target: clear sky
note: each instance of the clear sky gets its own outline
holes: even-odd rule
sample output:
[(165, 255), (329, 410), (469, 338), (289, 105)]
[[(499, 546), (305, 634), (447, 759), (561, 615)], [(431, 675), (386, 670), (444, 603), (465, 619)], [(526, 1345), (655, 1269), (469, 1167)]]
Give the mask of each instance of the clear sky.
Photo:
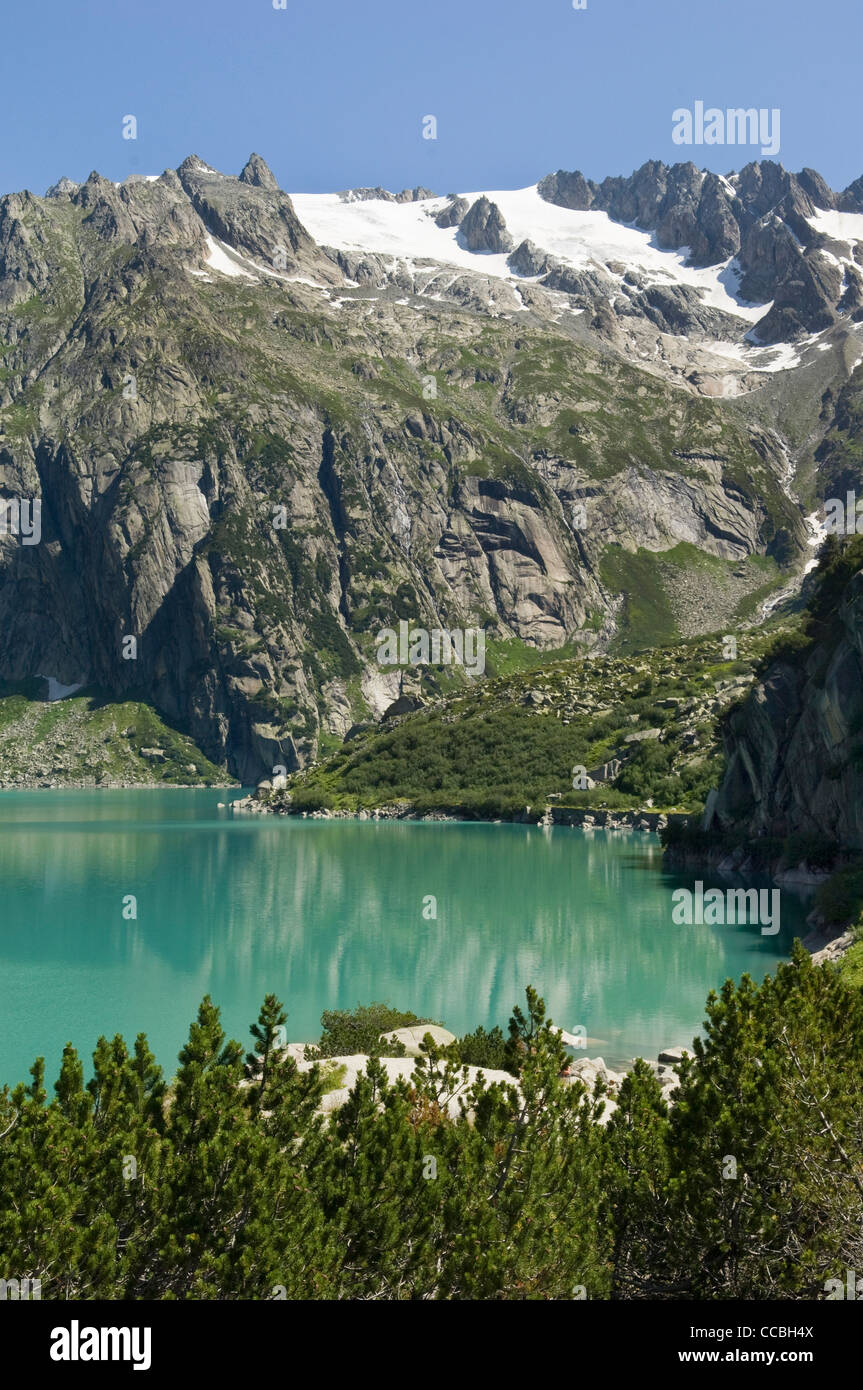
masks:
[[(589, 0), (582, 11), (569, 0), (291, 0), (280, 10), (269, 0), (5, 0), (0, 25), (0, 89), (4, 114), (0, 154), (0, 192), (28, 188), (40, 194), (63, 173), (80, 182), (94, 167), (111, 179), (175, 167), (191, 152), (226, 172), (237, 173), (252, 149), (264, 155), (284, 189), (314, 192), (375, 183), (395, 190), (421, 183), (440, 193), (526, 186), (551, 170), (580, 168), (589, 178), (630, 172), (649, 158), (693, 161), (724, 173), (760, 156), (758, 149), (709, 145), (681, 148), (670, 140), (674, 108), (694, 106), (780, 108), (782, 162), (787, 168), (816, 167), (833, 187), (842, 188), (862, 174), (863, 6), (860, 0)], [(123, 116), (136, 116), (138, 139), (122, 139)], [(437, 118), (437, 140), (422, 139), (422, 119)]]

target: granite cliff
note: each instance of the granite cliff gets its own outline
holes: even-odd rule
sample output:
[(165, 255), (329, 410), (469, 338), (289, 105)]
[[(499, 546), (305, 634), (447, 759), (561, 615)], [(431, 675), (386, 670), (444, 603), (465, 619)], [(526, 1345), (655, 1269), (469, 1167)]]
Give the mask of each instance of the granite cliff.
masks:
[(744, 703), (730, 716), (725, 731), (727, 770), (717, 795), (709, 799), (705, 827), (769, 837), (808, 836), (833, 843), (843, 850), (863, 850), (863, 559), (863, 542), (856, 540), (843, 547), (836, 543), (829, 545), (819, 570), (803, 636), (781, 645)]

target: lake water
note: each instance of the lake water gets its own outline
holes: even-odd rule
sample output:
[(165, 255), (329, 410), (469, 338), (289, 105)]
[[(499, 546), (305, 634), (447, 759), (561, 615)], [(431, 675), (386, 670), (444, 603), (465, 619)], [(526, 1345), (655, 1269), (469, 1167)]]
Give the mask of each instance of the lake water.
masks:
[[(611, 1065), (690, 1041), (701, 1025), (707, 991), (746, 971), (758, 980), (788, 954), (792, 937), (802, 932), (806, 906), (786, 890), (782, 895), (782, 926), (778, 936), (762, 936), (757, 926), (674, 926), (671, 891), (695, 878), (663, 872), (659, 843), (654, 836), (502, 825), (235, 817), (216, 805), (242, 793), (209, 790), (2, 792), (0, 802), (0, 1083), (25, 1079), (35, 1055), (45, 1055), (49, 1085), (55, 1078), (63, 1045), (69, 1039), (88, 1062), (98, 1036), (143, 1032), (169, 1075), (204, 993), (220, 1005), (227, 1032), (244, 1043), (265, 992), (276, 992), (288, 1009), (288, 1037), (295, 1041), (317, 1039), (322, 1010), (382, 1000), (440, 1021), (457, 1033), (506, 1021), (529, 983), (542, 992), (554, 1021), (571, 1030), (583, 1025), (591, 1039), (587, 1055), (603, 1055)], [(137, 899), (137, 920), (123, 919), (126, 896)]]

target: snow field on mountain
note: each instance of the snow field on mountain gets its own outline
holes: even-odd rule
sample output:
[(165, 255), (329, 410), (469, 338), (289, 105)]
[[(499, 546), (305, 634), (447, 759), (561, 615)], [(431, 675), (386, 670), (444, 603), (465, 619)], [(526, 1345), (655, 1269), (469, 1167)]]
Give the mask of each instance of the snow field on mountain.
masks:
[(807, 219), (810, 226), (816, 231), (826, 235), (835, 240), (848, 243), (863, 242), (863, 214), (843, 212), (832, 210), (819, 210), (815, 216)]
[[(614, 222), (602, 211), (577, 212), (544, 201), (535, 185), (517, 191), (487, 191), (484, 196), (499, 206), (515, 246), (526, 239), (577, 270), (598, 268), (620, 283), (623, 274), (608, 271), (608, 262), (618, 262), (641, 275), (650, 284), (684, 285), (701, 289), (704, 303), (753, 323), (764, 315), (767, 305), (748, 305), (737, 298), (737, 275), (732, 261), (700, 270), (685, 265), (687, 247), (677, 251), (661, 250), (650, 233)], [(449, 203), (445, 197), (401, 204), (380, 200), (344, 202), (338, 194), (291, 194), (296, 213), (312, 237), (321, 245), (407, 260), (428, 259), (504, 279), (518, 280), (508, 265), (506, 255), (468, 251), (459, 241), (458, 228), (438, 228), (432, 218)], [(483, 194), (477, 192), (462, 195), (471, 203)]]

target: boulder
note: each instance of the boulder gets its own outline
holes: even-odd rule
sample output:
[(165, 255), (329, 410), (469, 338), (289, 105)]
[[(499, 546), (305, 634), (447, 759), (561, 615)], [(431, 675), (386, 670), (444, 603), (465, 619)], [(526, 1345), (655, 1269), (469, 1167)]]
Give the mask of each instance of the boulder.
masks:
[(444, 1047), (455, 1041), (455, 1035), (439, 1025), (429, 1024), (420, 1024), (402, 1028), (381, 1035), (382, 1040), (402, 1042), (409, 1056), (414, 1057), (420, 1056), (420, 1046), (426, 1033), (430, 1034), (437, 1045)]
[(166, 755), (163, 749), (159, 748), (140, 748), (140, 755), (150, 761), (161, 763), (166, 762)]
[[(329, 1113), (344, 1104), (359, 1075), (365, 1072), (369, 1059), (366, 1054), (354, 1054), (327, 1059), (327, 1061), (345, 1067), (343, 1087), (324, 1095), (320, 1108), (323, 1113)], [(518, 1087), (515, 1078), (505, 1071), (469, 1066), (467, 1070), (467, 1081), (463, 1082), (460, 1075), (453, 1092), (441, 1098), (450, 1118), (458, 1118), (460, 1111), (460, 1098), (474, 1085), (482, 1072), (487, 1086), (498, 1083)], [(409, 1082), (416, 1064), (413, 1057), (399, 1058), (384, 1057), (380, 1062), (389, 1082), (393, 1083), (400, 1078)], [(302, 1072), (310, 1070), (315, 1063), (303, 1060), (298, 1062), (298, 1069)], [(427, 1032), (432, 1025), (425, 1025)]]
[(384, 711), (380, 719), (384, 720), (414, 712), (422, 707), (424, 702), (420, 697), (405, 694), (397, 697)]

